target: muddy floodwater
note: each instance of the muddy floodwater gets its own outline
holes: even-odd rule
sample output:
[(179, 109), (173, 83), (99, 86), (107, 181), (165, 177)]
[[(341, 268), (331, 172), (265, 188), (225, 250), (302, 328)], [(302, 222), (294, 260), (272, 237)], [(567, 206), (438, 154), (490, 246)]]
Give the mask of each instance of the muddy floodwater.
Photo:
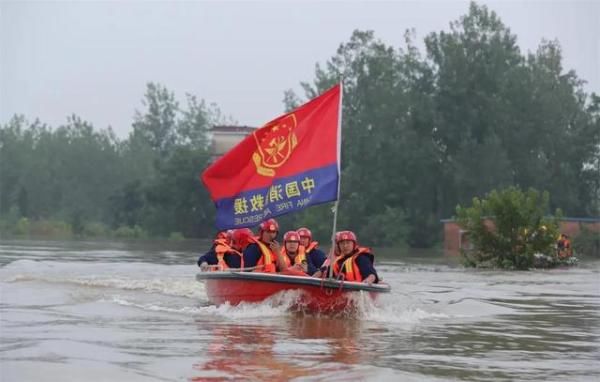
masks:
[(390, 251), (376, 259), (377, 270), (394, 290), (374, 304), (365, 298), (358, 313), (348, 316), (333, 317), (298, 314), (287, 310), (292, 301), (283, 296), (257, 305), (213, 306), (208, 302), (203, 284), (195, 281), (196, 260), (205, 243), (79, 241), (0, 240), (0, 381), (212, 381), (229, 380), (252, 381), (360, 381), (593, 381), (600, 380), (600, 261), (586, 260), (576, 268), (519, 272), (479, 271), (464, 269), (454, 260), (435, 253)]

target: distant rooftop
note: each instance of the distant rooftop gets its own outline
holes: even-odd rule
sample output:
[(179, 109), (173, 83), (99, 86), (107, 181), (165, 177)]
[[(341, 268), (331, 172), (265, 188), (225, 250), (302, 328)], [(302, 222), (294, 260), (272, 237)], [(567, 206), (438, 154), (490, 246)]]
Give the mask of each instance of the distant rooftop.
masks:
[(213, 126), (210, 130), (212, 132), (221, 132), (242, 133), (249, 133), (252, 131), (258, 129), (255, 127), (248, 126), (226, 125), (215, 125), (217, 126)]

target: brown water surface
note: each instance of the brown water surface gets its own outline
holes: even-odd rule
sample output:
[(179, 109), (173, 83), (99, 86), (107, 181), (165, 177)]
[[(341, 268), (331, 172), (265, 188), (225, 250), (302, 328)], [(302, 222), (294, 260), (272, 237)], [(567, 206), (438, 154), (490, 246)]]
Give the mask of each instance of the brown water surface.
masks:
[(199, 242), (138, 242), (28, 241), (6, 240), (0, 241), (0, 361), (0, 381), (98, 381), (103, 380), (152, 381), (285, 380), (308, 381), (318, 380), (431, 381), (465, 380), (472, 381), (544, 381), (599, 380), (600, 370), (600, 261), (584, 261), (577, 268), (521, 272), (464, 270), (456, 261), (433, 252), (387, 250), (377, 258), (377, 269), (394, 290), (375, 304), (364, 298), (359, 313), (342, 317), (310, 316), (287, 311), (294, 297), (285, 295), (260, 304), (216, 307), (208, 304), (203, 285), (195, 281), (197, 250), (207, 244)]

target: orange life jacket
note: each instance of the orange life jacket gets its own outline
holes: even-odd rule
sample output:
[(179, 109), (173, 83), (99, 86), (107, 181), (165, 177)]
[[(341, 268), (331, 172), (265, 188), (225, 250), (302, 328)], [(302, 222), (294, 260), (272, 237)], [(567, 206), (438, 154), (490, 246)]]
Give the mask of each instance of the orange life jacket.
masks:
[(302, 263), (307, 261), (306, 256), (306, 252), (303, 246), (299, 246), (298, 248), (298, 252), (294, 258), (294, 264), (291, 264), (291, 260), (289, 256), (287, 254), (285, 247), (281, 251), (287, 267), (298, 264), (302, 265)]
[(243, 257), (242, 253), (241, 253), (230, 246), (225, 239), (218, 239), (214, 241), (215, 245), (215, 251), (218, 262), (218, 268), (212, 270), (221, 270), (230, 269), (224, 259), (224, 255), (227, 253), (232, 253), (240, 256), (241, 264), (242, 269), (243, 267)]
[(356, 260), (360, 255), (365, 254), (367, 255), (372, 263), (374, 262), (374, 256), (369, 248), (363, 247), (357, 247), (351, 256), (339, 257), (336, 259), (333, 265), (333, 272), (335, 276), (338, 276), (340, 273), (344, 275), (344, 280), (349, 281), (361, 282), (363, 279), (358, 265)]
[(258, 268), (254, 271), (256, 272), (276, 273), (277, 269), (276, 268), (276, 256), (268, 246), (264, 243), (258, 239), (252, 238), (250, 241), (258, 245), (261, 253), (261, 256), (257, 262), (256, 267), (264, 266), (262, 268)]
[(306, 247), (305, 252), (307, 254), (309, 254), (313, 249), (317, 248), (319, 243), (315, 241), (313, 241)]
[(563, 247), (559, 247), (558, 250), (558, 257), (562, 259), (565, 259), (570, 257), (573, 256), (573, 249), (571, 248), (570, 241), (567, 240), (569, 239), (565, 239)]
[[(321, 266), (322, 267), (328, 267), (330, 264), (330, 256), (328, 255), (325, 260)], [(334, 259), (334, 263), (340, 258), (339, 254), (336, 252), (335, 252), (333, 257)]]

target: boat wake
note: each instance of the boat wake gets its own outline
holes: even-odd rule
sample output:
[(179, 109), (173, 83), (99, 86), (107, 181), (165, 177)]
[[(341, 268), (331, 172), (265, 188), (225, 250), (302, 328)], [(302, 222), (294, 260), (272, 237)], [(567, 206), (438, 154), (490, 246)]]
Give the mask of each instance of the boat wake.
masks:
[[(244, 302), (234, 306), (227, 304), (216, 306), (208, 303), (204, 284), (195, 280), (196, 269), (188, 265), (167, 265), (144, 263), (107, 263), (16, 260), (0, 268), (0, 281), (9, 284), (25, 283), (29, 282), (56, 285), (56, 288), (65, 288), (77, 287), (77, 293), (70, 292), (71, 297), (76, 296), (78, 301), (89, 300), (138, 309), (149, 312), (159, 312), (204, 318), (216, 317), (230, 321), (241, 323), (250, 318), (273, 318), (300, 315), (319, 316), (306, 312), (301, 302), (301, 291), (293, 290), (282, 291), (259, 303)], [(350, 297), (355, 300), (350, 309), (325, 316), (402, 325), (413, 325), (425, 321), (445, 319), (449, 316), (441, 312), (435, 311), (433, 306), (399, 292), (380, 296), (375, 302), (365, 293), (359, 292)]]
[(209, 305), (173, 306), (172, 301), (152, 302), (133, 301), (132, 297), (119, 295), (108, 298), (103, 298), (101, 302), (106, 302), (153, 312), (160, 312), (180, 314), (197, 318), (201, 320), (218, 318), (220, 321), (225, 320), (232, 323), (243, 324), (255, 318), (268, 319), (303, 315), (315, 317), (340, 318), (406, 326), (414, 326), (420, 323), (447, 319), (451, 317), (443, 313), (431, 311), (425, 306), (412, 306), (404, 304), (397, 300), (373, 302), (369, 297), (358, 295), (353, 298), (358, 300), (353, 309), (333, 314), (318, 314), (305, 312), (298, 304), (301, 291), (283, 291), (259, 303), (252, 303), (244, 302), (234, 306), (226, 303), (219, 306)]
[(77, 286), (93, 288), (110, 288), (120, 290), (134, 291), (180, 297), (203, 299), (205, 295), (204, 286), (197, 283), (193, 278), (196, 270), (189, 266), (170, 266), (142, 263), (120, 263), (117, 268), (115, 263), (78, 263), (44, 262), (28, 260), (17, 260), (5, 266), (0, 269), (0, 281), (9, 283), (26, 282), (30, 281), (57, 284), (72, 284)]
[(236, 321), (242, 321), (249, 318), (262, 317), (271, 317), (301, 315), (332, 317), (386, 323), (406, 325), (413, 325), (426, 321), (446, 319), (450, 317), (442, 312), (431, 311), (425, 306), (421, 306), (413, 301), (409, 304), (393, 295), (387, 296), (374, 302), (366, 293), (357, 293), (351, 297), (355, 300), (352, 308), (342, 312), (321, 314), (307, 312), (297, 303), (301, 300), (300, 291), (283, 291), (259, 303), (242, 303), (236, 306), (228, 304), (217, 306), (210, 306), (199, 308), (199, 314), (217, 315), (224, 318)]
[(414, 325), (425, 321), (440, 320), (446, 319), (450, 317), (449, 315), (433, 310), (432, 307), (416, 300), (405, 296), (398, 296), (393, 294), (382, 297), (376, 301), (372, 301), (364, 296), (360, 297), (359, 309), (361, 318), (368, 321), (405, 325)]

